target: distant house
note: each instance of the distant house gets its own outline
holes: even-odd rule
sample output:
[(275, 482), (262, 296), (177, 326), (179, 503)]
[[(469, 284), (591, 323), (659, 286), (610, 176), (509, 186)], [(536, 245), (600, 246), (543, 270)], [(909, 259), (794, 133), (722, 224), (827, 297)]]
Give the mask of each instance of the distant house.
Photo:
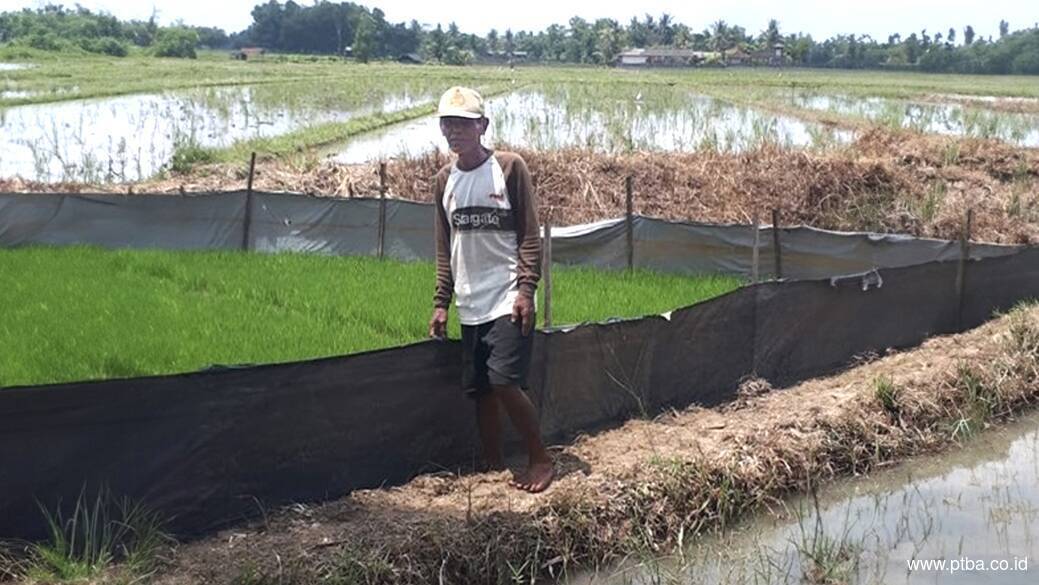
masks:
[(239, 60), (249, 60), (258, 58), (264, 56), (266, 52), (265, 48), (253, 47), (244, 47), (232, 53), (232, 58)]
[(500, 63), (509, 64), (525, 62), (529, 59), (529, 53), (526, 51), (516, 50), (509, 52), (502, 50), (489, 51), (484, 55), (478, 56), (477, 61), (489, 64), (496, 64)]
[(621, 67), (684, 67), (697, 66), (715, 60), (719, 57), (719, 53), (708, 51), (698, 51), (690, 49), (668, 48), (634, 48), (622, 52), (616, 57), (615, 64)]
[(726, 65), (748, 65), (752, 64), (752, 59), (751, 55), (740, 47), (723, 50), (723, 60)]
[(729, 53), (726, 54), (727, 60), (729, 64), (738, 65), (777, 66), (785, 65), (787, 61), (785, 46), (782, 42), (778, 42), (770, 47), (757, 50), (747, 53), (740, 51), (740, 53), (732, 55), (732, 60), (729, 60)]
[(424, 62), (420, 55), (416, 53), (412, 52), (399, 55), (397, 59), (398, 63), (407, 64), (421, 64)]

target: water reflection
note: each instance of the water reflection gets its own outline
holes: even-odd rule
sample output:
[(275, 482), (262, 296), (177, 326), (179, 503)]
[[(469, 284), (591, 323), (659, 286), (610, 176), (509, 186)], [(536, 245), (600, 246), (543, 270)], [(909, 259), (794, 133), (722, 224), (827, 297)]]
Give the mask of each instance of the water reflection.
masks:
[[(639, 150), (688, 151), (703, 149), (741, 151), (767, 142), (790, 147), (821, 146), (850, 140), (851, 133), (832, 129), (790, 117), (774, 115), (682, 90), (630, 90), (631, 96), (616, 95), (617, 87), (598, 92), (575, 86), (557, 86), (549, 88), (523, 89), (509, 94), (488, 99), (486, 106), (491, 123), (485, 139), (487, 145), (506, 144), (544, 150), (571, 147), (584, 147), (610, 153)], [(398, 156), (416, 156), (434, 149), (447, 153), (447, 145), (440, 135), (437, 119), (431, 116), (355, 138), (336, 151), (334, 159), (341, 162), (354, 163)]]
[[(807, 575), (818, 577), (822, 567), (835, 569), (836, 582), (902, 584), (1033, 584), (1039, 579), (1039, 549), (1034, 534), (1039, 525), (1039, 415), (1032, 415), (1016, 423), (982, 434), (961, 450), (911, 461), (896, 468), (824, 489), (818, 500), (806, 497), (790, 503), (791, 514), (781, 520), (765, 515), (747, 521), (723, 535), (704, 538), (676, 558), (640, 560), (598, 576), (585, 575), (571, 581), (571, 585), (658, 583), (804, 583)], [(909, 566), (909, 561), (946, 561), (945, 570)], [(977, 570), (980, 562), (988, 569), (1005, 561), (1006, 570)]]
[(951, 135), (1001, 139), (1018, 145), (1032, 147), (1039, 146), (1039, 115), (1020, 112), (1005, 112), (953, 103), (920, 103), (880, 97), (863, 97), (801, 93), (790, 97), (792, 104), (800, 107), (862, 117), (878, 123), (928, 132)]
[(390, 112), (410, 107), (432, 98), (425, 93), (358, 94), (355, 99), (304, 100), (298, 88), (272, 86), (240, 87), (209, 88), (21, 106), (0, 109), (0, 176), (18, 176), (43, 181), (74, 180), (98, 182), (129, 181), (147, 178), (166, 168), (178, 146), (227, 147), (239, 140), (276, 136), (313, 124), (346, 120), (378, 111)]

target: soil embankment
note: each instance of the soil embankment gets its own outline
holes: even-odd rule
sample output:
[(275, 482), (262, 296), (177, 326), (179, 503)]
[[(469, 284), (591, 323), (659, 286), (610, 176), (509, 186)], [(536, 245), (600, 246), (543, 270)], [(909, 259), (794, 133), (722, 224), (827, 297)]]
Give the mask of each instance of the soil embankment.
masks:
[(936, 451), (966, 439), (991, 423), (1028, 408), (1039, 396), (1039, 307), (1020, 308), (970, 332), (932, 339), (917, 349), (878, 357), (839, 374), (773, 392), (764, 380), (749, 380), (741, 387), (741, 399), (720, 409), (693, 408), (647, 420), (633, 420), (618, 428), (582, 438), (555, 451), (562, 477), (543, 495), (532, 496), (507, 487), (507, 473), (459, 475), (445, 473), (422, 476), (399, 488), (360, 491), (338, 501), (312, 506), (297, 505), (269, 514), (265, 520), (180, 547), (157, 581), (166, 584), (250, 582), (277, 583), (348, 582), (371, 583), (511, 583), (516, 577), (558, 577), (566, 571), (609, 564), (628, 554), (662, 552), (703, 532), (719, 528), (750, 510), (779, 503), (783, 496), (837, 476), (864, 472), (910, 455)]

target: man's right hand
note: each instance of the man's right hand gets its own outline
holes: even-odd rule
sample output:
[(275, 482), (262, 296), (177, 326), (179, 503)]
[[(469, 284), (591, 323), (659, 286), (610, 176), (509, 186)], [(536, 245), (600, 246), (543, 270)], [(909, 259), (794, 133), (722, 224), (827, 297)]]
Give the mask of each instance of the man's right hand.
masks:
[(435, 338), (444, 339), (447, 335), (448, 312), (446, 308), (441, 308), (439, 307), (434, 309), (432, 317), (430, 321), (429, 330), (429, 336)]

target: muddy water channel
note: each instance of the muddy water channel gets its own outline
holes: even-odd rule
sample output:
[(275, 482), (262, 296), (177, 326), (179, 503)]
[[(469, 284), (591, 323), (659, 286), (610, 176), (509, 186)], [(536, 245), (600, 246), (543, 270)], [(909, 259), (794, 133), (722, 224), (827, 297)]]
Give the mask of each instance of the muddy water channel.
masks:
[(317, 123), (345, 120), (379, 111), (392, 112), (433, 99), (430, 93), (399, 88), (393, 91), (373, 91), (342, 96), (316, 94), (307, 99), (299, 86), (264, 85), (258, 86), (221, 87), (62, 102), (0, 108), (0, 177), (14, 176), (45, 181), (78, 180), (96, 182), (132, 181), (149, 177), (169, 167), (176, 149), (191, 147), (226, 147), (239, 140), (280, 135)]
[[(852, 134), (793, 118), (770, 114), (668, 86), (627, 87), (562, 85), (553, 87), (528, 87), (488, 99), (486, 105), (491, 123), (484, 143), (505, 144), (546, 150), (570, 147), (584, 147), (611, 153), (639, 150), (688, 151), (700, 149), (739, 151), (767, 142), (793, 147), (830, 145), (848, 141)], [(431, 116), (358, 137), (333, 151), (335, 160), (352, 163), (399, 156), (414, 156), (435, 149), (447, 152), (447, 144), (440, 136), (437, 119)]]
[(1039, 413), (1002, 427), (987, 430), (969, 441), (964, 448), (906, 462), (888, 470), (823, 488), (817, 496), (792, 500), (780, 519), (764, 513), (716, 536), (706, 537), (674, 557), (634, 559), (624, 566), (596, 575), (583, 575), (570, 581), (570, 585), (613, 584), (734, 584), (738, 583), (987, 584), (1003, 585), (1039, 583)]
[[(1024, 112), (1009, 112), (957, 103), (943, 103), (917, 102), (878, 97), (862, 97), (835, 95), (796, 94), (789, 97), (790, 103), (798, 107), (860, 117), (877, 123), (927, 132), (961, 136), (1000, 139), (1019, 146), (1039, 147), (1039, 114)], [(975, 101), (985, 102), (983, 97)]]

